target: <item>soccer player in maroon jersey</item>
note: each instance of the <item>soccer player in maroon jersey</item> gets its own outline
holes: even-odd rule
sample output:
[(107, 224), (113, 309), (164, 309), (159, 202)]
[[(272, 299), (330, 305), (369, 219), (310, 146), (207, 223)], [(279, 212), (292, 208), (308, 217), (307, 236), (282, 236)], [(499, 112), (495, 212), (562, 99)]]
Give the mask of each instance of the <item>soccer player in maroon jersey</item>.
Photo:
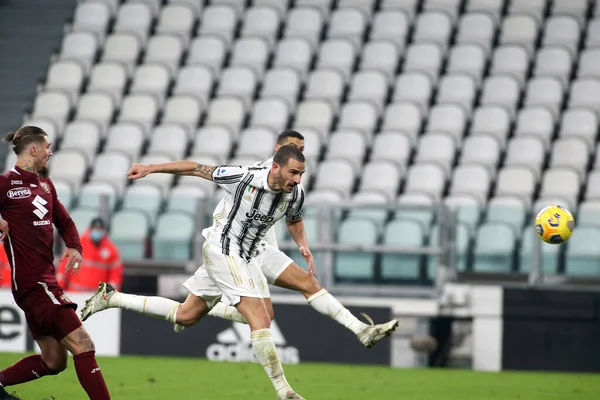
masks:
[(83, 388), (91, 400), (105, 400), (111, 398), (101, 372), (96, 361), (94, 344), (76, 313), (77, 305), (66, 296), (56, 279), (53, 253), (54, 223), (66, 246), (60, 260), (68, 259), (66, 269), (72, 273), (78, 270), (81, 259), (81, 246), (76, 226), (58, 198), (52, 182), (47, 176), (47, 164), (52, 154), (47, 135), (42, 129), (34, 126), (24, 126), (14, 133), (10, 133), (2, 140), (10, 143), (18, 158), (15, 166), (0, 177), (0, 236), (9, 259), (12, 272), (10, 279), (15, 302), (24, 311), (30, 332), (41, 349), (41, 355), (30, 355), (0, 372), (0, 399), (18, 399), (15, 395), (6, 393), (4, 387), (23, 383), (48, 375), (56, 375), (67, 368), (67, 350), (72, 353), (77, 376)]

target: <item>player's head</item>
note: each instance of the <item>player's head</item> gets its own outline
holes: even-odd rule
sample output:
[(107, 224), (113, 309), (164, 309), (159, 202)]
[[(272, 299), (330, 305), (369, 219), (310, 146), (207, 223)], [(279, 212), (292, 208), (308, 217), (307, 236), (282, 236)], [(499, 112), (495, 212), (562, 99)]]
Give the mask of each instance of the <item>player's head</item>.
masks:
[(305, 171), (305, 157), (299, 148), (294, 145), (289, 144), (280, 147), (275, 153), (271, 172), (272, 172), (277, 187), (288, 193), (293, 191), (294, 187), (300, 183), (301, 178)]
[(51, 144), (48, 140), (48, 134), (42, 129), (35, 126), (23, 126), (15, 132), (11, 132), (2, 139), (2, 141), (10, 143), (15, 154), (25, 162), (32, 168), (39, 172), (45, 169), (49, 160), (52, 155)]
[(278, 151), (280, 147), (287, 145), (291, 145), (296, 146), (302, 153), (304, 150), (304, 136), (298, 132), (294, 130), (289, 129), (283, 131), (278, 135), (275, 147), (275, 151)]
[(101, 217), (96, 217), (91, 221), (90, 226), (90, 239), (95, 243), (99, 243), (104, 237), (106, 233), (106, 225), (104, 221)]

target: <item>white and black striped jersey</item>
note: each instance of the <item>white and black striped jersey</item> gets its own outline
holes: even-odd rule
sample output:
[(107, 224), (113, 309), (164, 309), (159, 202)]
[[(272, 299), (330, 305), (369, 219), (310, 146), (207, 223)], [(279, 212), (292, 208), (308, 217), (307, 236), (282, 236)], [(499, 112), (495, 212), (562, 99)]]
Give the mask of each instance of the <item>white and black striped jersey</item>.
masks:
[[(278, 249), (278, 245), (276, 235), (276, 226), (272, 226), (266, 233), (261, 243), (264, 247), (264, 243), (268, 244)], [(273, 161), (273, 157), (263, 161), (260, 161), (252, 165), (254, 167), (264, 167), (271, 168)]]
[(297, 221), (302, 219), (302, 208), (305, 196), (304, 190), (301, 185), (297, 185), (291, 193), (270, 190), (267, 180), (271, 167), (261, 166), (252, 166), (248, 167), (227, 165), (216, 167), (213, 173), (213, 181), (226, 191), (226, 195), (217, 206), (213, 214), (213, 225), (203, 231), (203, 236), (212, 244), (221, 247), (223, 254), (241, 257), (248, 261), (263, 251), (259, 244), (267, 232), (277, 221), (285, 216), (288, 220)]

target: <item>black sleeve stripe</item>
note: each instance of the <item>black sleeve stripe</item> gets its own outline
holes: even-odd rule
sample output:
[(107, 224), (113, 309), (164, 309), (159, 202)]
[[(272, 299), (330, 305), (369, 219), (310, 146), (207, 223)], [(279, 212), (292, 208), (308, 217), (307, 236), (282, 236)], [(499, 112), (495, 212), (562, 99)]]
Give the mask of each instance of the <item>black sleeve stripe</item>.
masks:
[(264, 166), (256, 166), (254, 167), (248, 167), (248, 170), (264, 170), (268, 168)]
[[(218, 183), (222, 183), (228, 181), (232, 181), (239, 182), (243, 176), (245, 174), (237, 174), (235, 175), (226, 176), (220, 177), (215, 177), (213, 178), (214, 182)], [(235, 183), (233, 182), (227, 182), (230, 183)]]

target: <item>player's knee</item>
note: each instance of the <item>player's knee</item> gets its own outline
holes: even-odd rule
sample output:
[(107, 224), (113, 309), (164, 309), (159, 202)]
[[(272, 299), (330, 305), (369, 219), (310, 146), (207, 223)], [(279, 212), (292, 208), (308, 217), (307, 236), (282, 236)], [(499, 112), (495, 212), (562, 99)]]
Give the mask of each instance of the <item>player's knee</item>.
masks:
[(68, 364), (68, 358), (66, 354), (62, 355), (55, 355), (46, 359), (43, 359), (48, 371), (49, 375), (56, 375), (60, 373), (66, 369)]
[(186, 327), (191, 327), (199, 321), (201, 316), (201, 312), (192, 308), (184, 307), (185, 306), (180, 306), (177, 313), (177, 323), (182, 325)]
[(307, 273), (301, 283), (302, 287), (301, 288), (302, 292), (308, 295), (312, 295), (318, 292), (322, 289), (322, 287), (319, 283), (315, 277)]

